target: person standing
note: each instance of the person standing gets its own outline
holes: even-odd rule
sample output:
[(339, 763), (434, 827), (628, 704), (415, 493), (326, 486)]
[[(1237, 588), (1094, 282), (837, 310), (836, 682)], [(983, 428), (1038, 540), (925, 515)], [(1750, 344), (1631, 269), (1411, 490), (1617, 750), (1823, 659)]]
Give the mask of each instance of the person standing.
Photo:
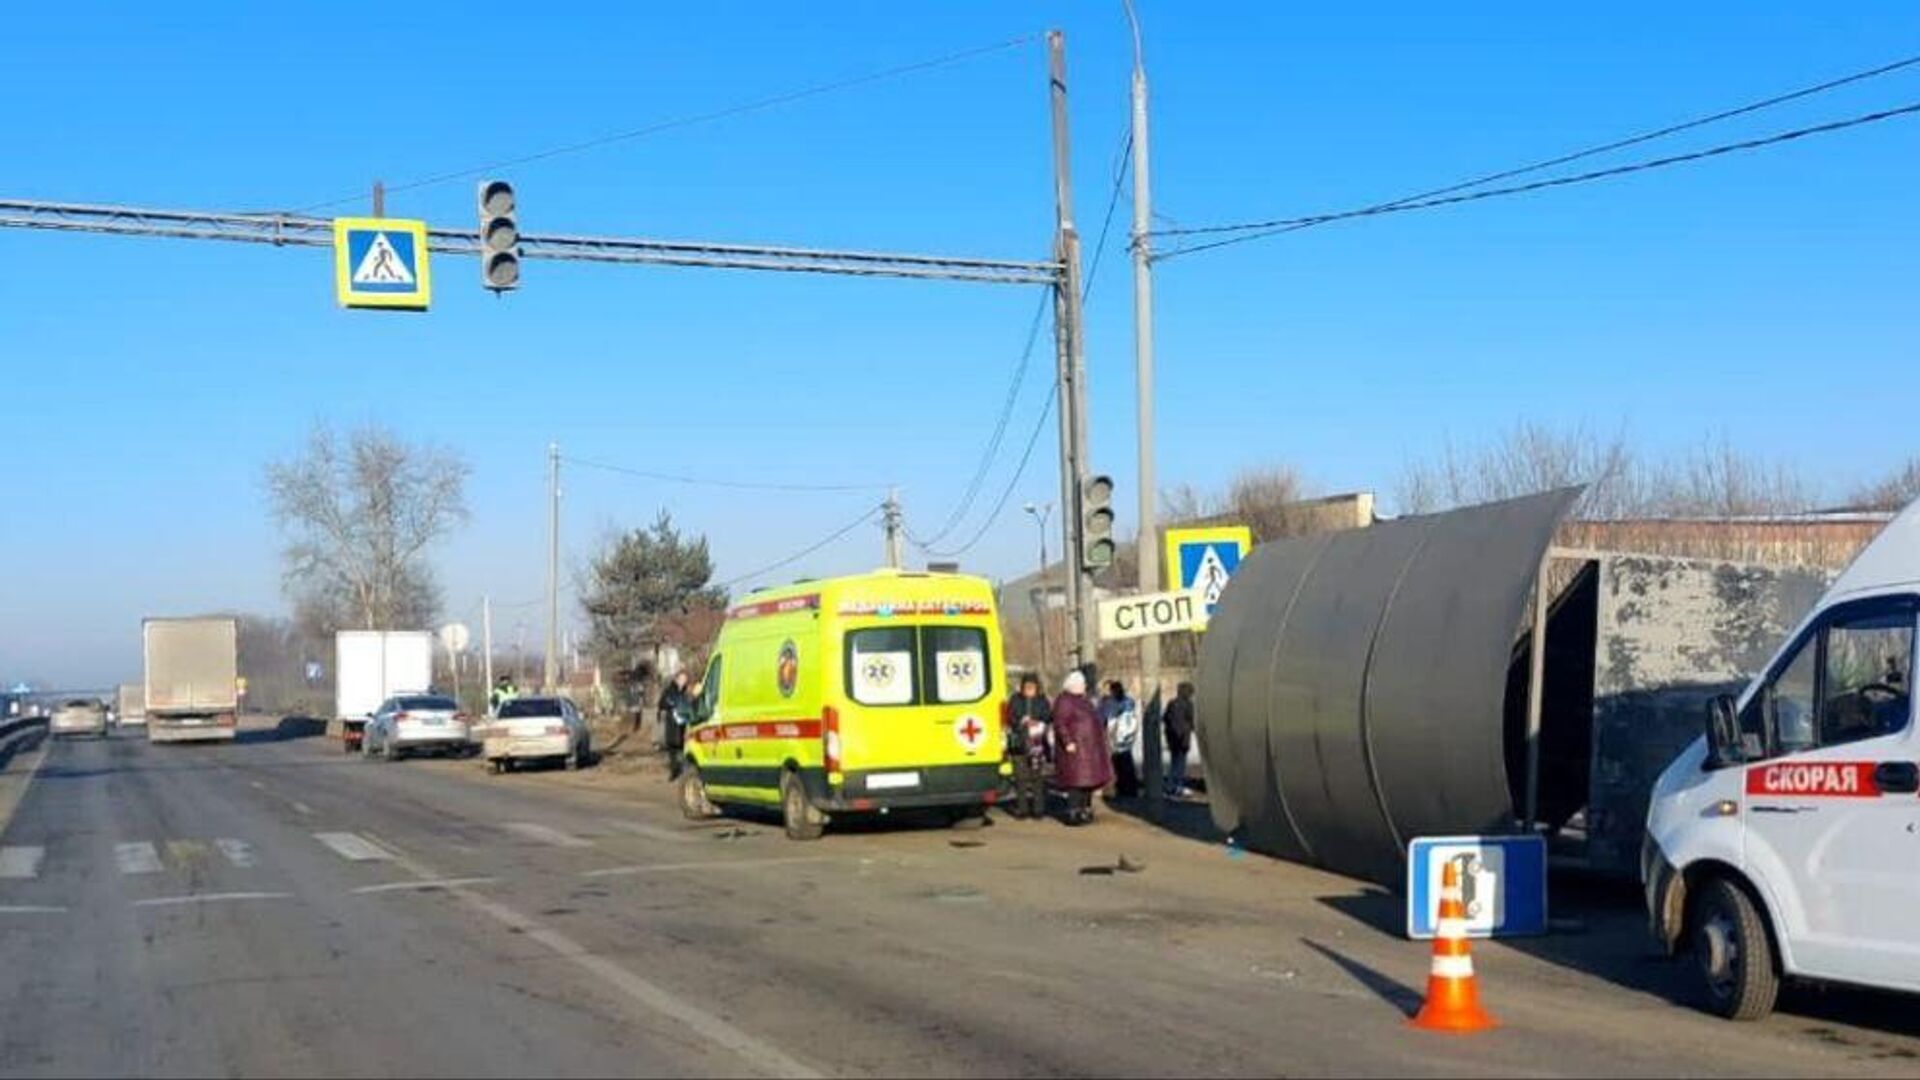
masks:
[(1093, 705), (1086, 696), (1087, 682), (1084, 674), (1076, 670), (1067, 675), (1062, 692), (1054, 702), (1051, 714), (1056, 765), (1055, 782), (1066, 794), (1068, 803), (1067, 824), (1075, 826), (1087, 824), (1093, 820), (1092, 794), (1112, 781), (1112, 761), (1108, 753), (1100, 719)]
[(1166, 795), (1171, 798), (1181, 798), (1190, 794), (1185, 785), (1186, 772), (1195, 728), (1195, 716), (1193, 700), (1194, 686), (1191, 682), (1183, 682), (1178, 685), (1175, 699), (1168, 704), (1163, 714), (1164, 733), (1171, 760), (1165, 784)]
[(1017, 819), (1038, 819), (1046, 813), (1045, 775), (1051, 729), (1051, 709), (1036, 675), (1028, 674), (1022, 678), (1018, 692), (1009, 703), (1006, 735), (1007, 751), (1014, 770), (1015, 799), (1012, 814)]
[(1121, 798), (1136, 798), (1140, 792), (1139, 774), (1134, 757), (1134, 748), (1139, 734), (1140, 718), (1137, 703), (1128, 695), (1122, 682), (1116, 680), (1108, 682), (1107, 693), (1100, 701), (1098, 711), (1106, 732), (1114, 779), (1114, 794)]
[(511, 676), (503, 674), (499, 676), (490, 696), (490, 707), (496, 715), (503, 706), (518, 697), (518, 691)]
[(684, 669), (675, 673), (658, 701), (658, 720), (661, 727), (661, 744), (667, 755), (670, 781), (678, 779), (683, 767), (686, 729), (692, 707), (687, 693), (690, 677)]

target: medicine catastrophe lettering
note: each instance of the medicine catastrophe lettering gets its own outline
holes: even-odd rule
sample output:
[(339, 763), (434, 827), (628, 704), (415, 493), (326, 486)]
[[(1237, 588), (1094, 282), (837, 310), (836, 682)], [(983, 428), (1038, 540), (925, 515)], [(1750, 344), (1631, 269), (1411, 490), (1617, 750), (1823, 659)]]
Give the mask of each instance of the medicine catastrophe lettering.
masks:
[(1752, 795), (1783, 795), (1821, 797), (1875, 797), (1881, 794), (1874, 777), (1875, 764), (1870, 762), (1809, 762), (1805, 763), (1777, 763), (1751, 768), (1747, 774), (1747, 794)]

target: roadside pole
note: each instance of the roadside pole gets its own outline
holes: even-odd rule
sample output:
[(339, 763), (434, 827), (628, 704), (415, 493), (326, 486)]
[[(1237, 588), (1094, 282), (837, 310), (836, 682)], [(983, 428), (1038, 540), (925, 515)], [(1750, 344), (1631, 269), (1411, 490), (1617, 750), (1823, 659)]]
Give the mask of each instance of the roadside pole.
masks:
[(490, 596), (483, 594), (483, 683), (481, 699), (484, 709), (494, 685), (492, 619), (491, 615)]
[(547, 619), (543, 687), (549, 693), (556, 691), (558, 662), (558, 580), (559, 510), (560, 497), (559, 476), (560, 454), (557, 442), (549, 445), (549, 488), (550, 516), (547, 588)]
[(883, 517), (885, 540), (885, 557), (887, 566), (894, 569), (900, 569), (903, 565), (903, 555), (901, 542), (902, 524), (902, 513), (897, 488), (891, 488), (883, 509)]
[[(1151, 218), (1148, 143), (1147, 86), (1140, 29), (1132, 0), (1123, 0), (1133, 36), (1134, 64), (1131, 85), (1131, 160), (1133, 211), (1131, 246), (1133, 258), (1139, 518), (1136, 543), (1139, 593), (1158, 593), (1160, 582), (1155, 503), (1154, 402), (1154, 369), (1150, 240)], [(1140, 639), (1143, 757), (1149, 816), (1157, 821), (1164, 812), (1161, 717), (1163, 703), (1160, 679), (1160, 639), (1152, 633)]]
[(1047, 33), (1057, 225), (1055, 255), (1062, 269), (1055, 285), (1056, 395), (1059, 410), (1063, 545), (1068, 615), (1073, 632), (1068, 644), (1070, 667), (1085, 667), (1098, 657), (1091, 607), (1092, 579), (1082, 551), (1081, 488), (1086, 475), (1085, 373), (1079, 240), (1074, 218), (1071, 184), (1070, 145), (1063, 32), (1055, 30)]

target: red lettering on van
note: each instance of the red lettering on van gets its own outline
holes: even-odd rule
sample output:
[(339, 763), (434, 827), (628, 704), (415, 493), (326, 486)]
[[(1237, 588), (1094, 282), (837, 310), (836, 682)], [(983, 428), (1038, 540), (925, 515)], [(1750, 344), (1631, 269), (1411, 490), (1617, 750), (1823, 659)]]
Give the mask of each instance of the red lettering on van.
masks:
[(1785, 795), (1819, 797), (1876, 797), (1881, 794), (1874, 778), (1875, 765), (1870, 762), (1784, 762), (1756, 766), (1748, 770), (1746, 790), (1749, 795)]

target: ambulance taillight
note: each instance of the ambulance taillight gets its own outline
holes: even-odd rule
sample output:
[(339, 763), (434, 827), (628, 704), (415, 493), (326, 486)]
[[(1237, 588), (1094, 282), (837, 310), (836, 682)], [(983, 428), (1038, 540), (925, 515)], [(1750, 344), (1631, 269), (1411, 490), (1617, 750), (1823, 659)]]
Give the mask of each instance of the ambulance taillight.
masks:
[(838, 726), (839, 720), (837, 709), (829, 705), (823, 708), (822, 717), (823, 763), (831, 783), (839, 783), (841, 771), (841, 740)]

